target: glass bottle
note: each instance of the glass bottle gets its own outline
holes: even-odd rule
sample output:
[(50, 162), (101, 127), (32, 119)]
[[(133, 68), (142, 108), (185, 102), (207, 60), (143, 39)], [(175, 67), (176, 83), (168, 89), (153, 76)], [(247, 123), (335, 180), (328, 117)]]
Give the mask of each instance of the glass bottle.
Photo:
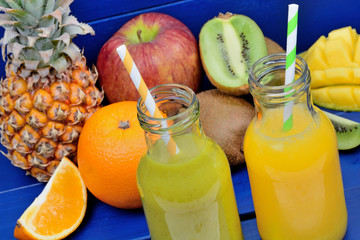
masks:
[[(322, 111), (313, 105), (310, 92), (310, 73), (306, 63), (301, 57), (296, 57), (296, 66), (295, 81), (284, 86), (286, 54), (274, 54), (261, 59), (254, 64), (250, 71), (249, 83), (250, 91), (253, 97), (257, 114), (247, 129), (244, 142), (244, 149), (259, 233), (262, 239), (293, 239), (342, 239), (345, 235), (347, 224), (347, 214), (335, 131), (330, 121)], [(293, 125), (290, 130), (284, 130), (283, 125), (284, 106), (292, 103)]]
[[(151, 237), (152, 240), (181, 239), (243, 239), (239, 217), (234, 193), (229, 165), (225, 154), (218, 145), (204, 134), (199, 119), (199, 103), (193, 91), (188, 87), (177, 84), (166, 84), (155, 87), (150, 91), (164, 117), (162, 120), (150, 117), (142, 99), (138, 100), (138, 117), (141, 127), (145, 130), (145, 134), (148, 150), (140, 160), (137, 172), (138, 187)], [(164, 140), (165, 136), (170, 136), (176, 144), (178, 149), (178, 153), (169, 153)]]

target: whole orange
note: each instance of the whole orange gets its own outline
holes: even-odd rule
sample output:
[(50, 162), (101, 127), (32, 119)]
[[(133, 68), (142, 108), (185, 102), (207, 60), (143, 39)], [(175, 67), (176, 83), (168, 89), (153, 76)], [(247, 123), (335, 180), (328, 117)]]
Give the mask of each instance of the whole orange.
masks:
[(100, 200), (115, 207), (127, 209), (138, 208), (142, 206), (139, 193), (137, 188), (136, 177), (137, 166), (142, 155), (147, 150), (145, 139), (144, 132), (140, 126), (137, 117), (136, 101), (124, 101), (111, 104), (104, 107), (95, 112), (85, 124), (81, 132), (78, 144), (77, 159), (80, 172), (86, 186), (92, 194)]

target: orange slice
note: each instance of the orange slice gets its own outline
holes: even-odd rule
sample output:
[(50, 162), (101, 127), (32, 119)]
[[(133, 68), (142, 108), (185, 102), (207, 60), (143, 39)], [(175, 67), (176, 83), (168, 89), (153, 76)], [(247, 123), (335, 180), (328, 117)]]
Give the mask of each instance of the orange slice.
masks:
[(53, 175), (41, 193), (25, 211), (17, 222), (14, 232), (15, 239), (60, 239), (64, 238), (74, 231), (80, 224), (85, 214), (87, 202), (87, 194), (85, 185), (81, 177), (78, 169), (73, 162), (66, 158), (63, 158)]

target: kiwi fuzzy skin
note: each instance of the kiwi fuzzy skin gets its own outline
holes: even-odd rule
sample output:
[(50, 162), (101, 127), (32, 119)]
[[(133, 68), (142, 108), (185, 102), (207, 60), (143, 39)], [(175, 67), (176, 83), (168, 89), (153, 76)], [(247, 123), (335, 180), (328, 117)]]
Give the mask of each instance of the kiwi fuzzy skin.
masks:
[(217, 89), (213, 89), (198, 93), (197, 97), (200, 103), (200, 120), (205, 134), (216, 142), (224, 151), (228, 159), (230, 166), (233, 167), (240, 166), (245, 160), (243, 149), (243, 142), (246, 130), (251, 121), (255, 115), (255, 111), (253, 106), (243, 98), (233, 96), (223, 93)]

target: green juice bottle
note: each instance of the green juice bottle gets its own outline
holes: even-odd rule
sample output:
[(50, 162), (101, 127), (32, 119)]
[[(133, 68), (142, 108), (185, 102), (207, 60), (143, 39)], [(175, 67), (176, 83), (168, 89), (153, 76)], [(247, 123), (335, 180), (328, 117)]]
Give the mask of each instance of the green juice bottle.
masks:
[[(151, 91), (152, 96), (156, 99), (157, 105), (167, 118), (161, 119), (152, 118), (148, 114), (144, 102), (140, 99), (138, 103), (138, 116), (140, 124), (145, 131), (146, 140), (148, 145), (148, 150), (140, 161), (137, 172), (137, 181), (150, 234), (153, 240), (179, 239), (183, 240), (190, 239), (243, 239), (241, 227), (232, 182), (230, 169), (227, 158), (221, 148), (212, 140), (204, 135), (199, 120), (199, 103), (193, 91), (187, 87), (177, 84), (166, 84), (155, 87)], [(169, 153), (166, 141), (170, 137), (179, 149), (176, 153)]]

